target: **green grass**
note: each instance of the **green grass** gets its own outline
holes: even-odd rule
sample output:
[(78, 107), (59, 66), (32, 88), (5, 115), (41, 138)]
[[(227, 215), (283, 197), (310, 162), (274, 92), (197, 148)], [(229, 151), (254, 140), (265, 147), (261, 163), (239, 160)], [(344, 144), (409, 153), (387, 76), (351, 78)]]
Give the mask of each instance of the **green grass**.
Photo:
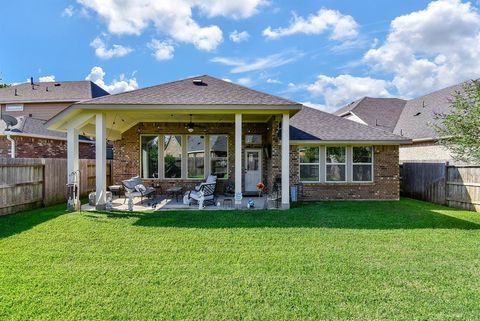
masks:
[(222, 211), (100, 214), (96, 213), (77, 213), (65, 214), (63, 205), (0, 218), (0, 319), (89, 320), (122, 319), (257, 320), (476, 320), (480, 315), (480, 214), (451, 209), (413, 200), (405, 199), (399, 202), (332, 202), (303, 204), (288, 211)]

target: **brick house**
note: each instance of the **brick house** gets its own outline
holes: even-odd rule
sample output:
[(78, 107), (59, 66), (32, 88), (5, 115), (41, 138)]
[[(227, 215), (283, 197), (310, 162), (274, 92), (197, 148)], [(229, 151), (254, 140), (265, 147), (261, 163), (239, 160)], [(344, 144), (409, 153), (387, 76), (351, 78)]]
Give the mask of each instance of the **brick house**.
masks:
[[(16, 118), (18, 123), (7, 130), (6, 122), (0, 121), (0, 158), (67, 158), (67, 152), (66, 133), (51, 131), (43, 127), (46, 121), (69, 106), (73, 103), (107, 95), (109, 93), (90, 81), (71, 81), (69, 82), (52, 82), (26, 83), (0, 89), (0, 117), (8, 115)], [(94, 142), (82, 135), (80, 141), (80, 158), (95, 158)]]
[(280, 185), (282, 207), (289, 208), (289, 186), (303, 182), (304, 192), (301, 196), (306, 200), (342, 199), (347, 200), (359, 199), (398, 200), (399, 194), (398, 147), (410, 141), (386, 131), (359, 124), (297, 103), (208, 76), (202, 76), (103, 97), (73, 104), (47, 122), (49, 130), (67, 132), (69, 173), (78, 169), (78, 133), (83, 132), (96, 138), (97, 208), (105, 207), (105, 142), (110, 139), (114, 144), (113, 180), (117, 183), (134, 176), (140, 176), (146, 185), (155, 184), (163, 187), (176, 186), (191, 188), (210, 174), (218, 176), (217, 188), (220, 192), (227, 181), (234, 182), (236, 195), (257, 193), (256, 184), (263, 181), (269, 194), (276, 183)]

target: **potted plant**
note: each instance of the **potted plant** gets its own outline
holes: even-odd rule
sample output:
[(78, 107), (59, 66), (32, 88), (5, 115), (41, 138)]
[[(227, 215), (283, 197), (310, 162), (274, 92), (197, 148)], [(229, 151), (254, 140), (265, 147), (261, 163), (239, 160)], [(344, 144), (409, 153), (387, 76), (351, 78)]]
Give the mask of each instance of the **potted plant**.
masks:
[(262, 182), (260, 182), (256, 184), (256, 187), (259, 192), (259, 197), (263, 196), (262, 195), (262, 193), (265, 187), (265, 184)]

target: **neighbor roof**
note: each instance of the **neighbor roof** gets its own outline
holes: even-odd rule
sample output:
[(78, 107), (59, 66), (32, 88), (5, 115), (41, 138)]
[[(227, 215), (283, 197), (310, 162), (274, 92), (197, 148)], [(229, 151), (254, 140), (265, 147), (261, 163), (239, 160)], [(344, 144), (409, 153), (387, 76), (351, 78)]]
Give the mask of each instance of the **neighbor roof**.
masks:
[(245, 87), (206, 75), (181, 80), (167, 83), (103, 97), (82, 102), (81, 105), (172, 105), (299, 105), (298, 103), (282, 98)]
[(29, 82), (0, 89), (0, 103), (26, 103), (33, 102), (37, 103), (42, 102), (76, 102), (108, 95), (110, 94), (91, 81), (68, 81), (66, 82), (44, 82), (36, 83), (33, 87)]
[(368, 125), (387, 130), (393, 132), (402, 111), (407, 101), (402, 99), (394, 98), (378, 98), (364, 97), (336, 111), (334, 114), (338, 116), (343, 116), (352, 113), (358, 117)]
[(400, 143), (407, 143), (411, 141), (407, 138), (396, 135), (384, 130), (365, 125), (328, 113), (319, 110), (304, 106), (300, 112), (293, 116), (290, 122), (290, 139), (297, 141), (323, 141), (336, 142), (351, 142), (378, 141)]
[(434, 124), (438, 124), (442, 121), (434, 116), (437, 114), (446, 114), (449, 112), (451, 99), (456, 92), (463, 91), (463, 83), (445, 88), (426, 95), (408, 101), (405, 106), (401, 114), (393, 132), (396, 134), (405, 136), (413, 139), (430, 138), (439, 138), (433, 127)]

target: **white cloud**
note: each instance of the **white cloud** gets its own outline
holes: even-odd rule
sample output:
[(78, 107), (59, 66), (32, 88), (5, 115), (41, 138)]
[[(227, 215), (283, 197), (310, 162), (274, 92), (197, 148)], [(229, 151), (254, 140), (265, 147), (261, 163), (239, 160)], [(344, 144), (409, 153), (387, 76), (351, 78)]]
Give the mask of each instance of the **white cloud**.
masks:
[(75, 11), (73, 6), (71, 5), (68, 6), (63, 10), (61, 15), (63, 16), (61, 17), (72, 17), (74, 13), (74, 11)]
[(324, 104), (314, 103), (310, 101), (304, 101), (306, 102), (301, 102), (301, 104), (305, 105), (305, 106), (321, 110), (325, 111), (329, 111), (325, 105)]
[(349, 75), (340, 75), (336, 77), (331, 77), (324, 75), (319, 75), (314, 83), (308, 84), (301, 84), (297, 85), (293, 84), (288, 85), (290, 91), (305, 90), (315, 97), (322, 96), (325, 101), (325, 106), (322, 106), (322, 109), (332, 111), (364, 96), (381, 97), (387, 97), (392, 96), (388, 90), (390, 86), (390, 82), (380, 79), (376, 79), (369, 77), (356, 77)]
[(252, 85), (253, 81), (251, 78), (247, 77), (242, 77), (237, 80), (238, 83), (244, 86)]
[(160, 32), (179, 42), (193, 44), (196, 48), (207, 51), (215, 50), (223, 39), (222, 30), (217, 25), (201, 26), (192, 18), (192, 12), (196, 8), (209, 17), (223, 16), (237, 19), (250, 17), (258, 11), (259, 6), (263, 4), (265, 0), (213, 0), (208, 2), (200, 0), (159, 0), (155, 1), (149, 0), (76, 0), (83, 6), (97, 13), (106, 22), (109, 32), (117, 34), (132, 34), (139, 35), (148, 27), (152, 25)]
[[(39, 77), (39, 82), (55, 82), (55, 76), (53, 75), (49, 75), (45, 76)], [(28, 81), (30, 81), (29, 79)]]
[(123, 74), (120, 75), (119, 80), (113, 80), (110, 84), (106, 84), (104, 78), (106, 74), (101, 67), (95, 65), (91, 70), (89, 74), (84, 78), (93, 82), (108, 92), (112, 94), (124, 92), (133, 90), (138, 88), (138, 84), (135, 78), (128, 79), (127, 80)]
[(317, 35), (330, 30), (330, 34), (329, 38), (333, 40), (338, 40), (352, 38), (358, 35), (358, 24), (351, 15), (342, 15), (339, 11), (327, 9), (320, 9), (316, 15), (311, 15), (307, 18), (300, 17), (294, 14), (293, 18), (288, 27), (280, 27), (275, 29), (270, 26), (263, 31), (263, 35), (268, 38), (274, 39), (299, 33), (308, 34), (313, 34)]
[(257, 58), (252, 61), (246, 61), (242, 59), (237, 58), (219, 57), (215, 57), (210, 60), (211, 62), (218, 63), (234, 67), (229, 71), (232, 73), (240, 73), (253, 71), (270, 69), (294, 62), (301, 58), (303, 55), (303, 53), (296, 51), (290, 51), (288, 52), (280, 53), (267, 56), (268, 57)]
[(269, 78), (265, 81), (268, 83), (273, 84), (281, 84), (282, 82), (280, 80), (271, 78)]
[(96, 37), (90, 44), (90, 46), (94, 48), (96, 56), (103, 59), (110, 59), (114, 57), (122, 57), (127, 55), (133, 51), (133, 49), (128, 47), (125, 47), (121, 45), (114, 44), (111, 48), (107, 48), (105, 43), (100, 37)]
[(250, 36), (248, 32), (246, 31), (239, 32), (236, 30), (232, 31), (229, 36), (230, 40), (236, 43), (239, 43), (248, 40)]
[(152, 41), (147, 44), (148, 47), (153, 50), (153, 56), (159, 61), (172, 59), (174, 56), (174, 46), (167, 42), (163, 42), (156, 39), (152, 39)]
[(228, 78), (222, 78), (222, 80), (228, 82), (232, 83), (232, 80)]
[(364, 61), (372, 65), (375, 70), (391, 73), (393, 77), (392, 82), (397, 89), (399, 94), (404, 97), (412, 97), (454, 84), (470, 78), (478, 78), (480, 73), (480, 16), (477, 9), (468, 2), (464, 3), (458, 0), (441, 0), (431, 2), (426, 9), (395, 18), (391, 23), (389, 34), (385, 42), (377, 48), (370, 49), (364, 56)]

